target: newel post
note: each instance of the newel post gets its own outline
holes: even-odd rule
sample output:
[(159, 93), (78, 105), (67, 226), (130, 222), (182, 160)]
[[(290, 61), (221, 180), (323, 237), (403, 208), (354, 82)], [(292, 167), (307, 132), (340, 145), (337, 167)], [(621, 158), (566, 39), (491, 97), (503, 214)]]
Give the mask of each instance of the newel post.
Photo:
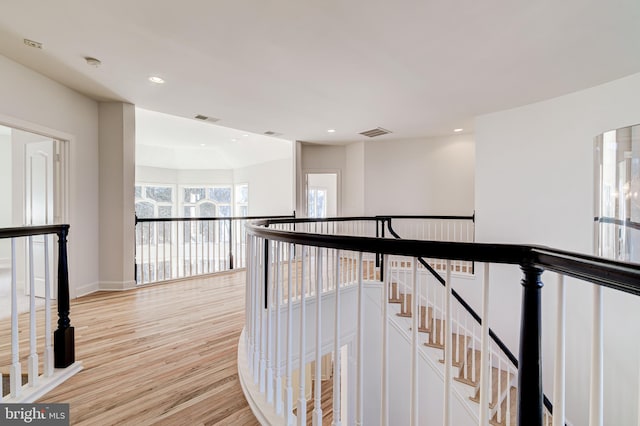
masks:
[(67, 238), (69, 225), (62, 225), (58, 233), (58, 279), (57, 304), (58, 314), (58, 327), (54, 332), (54, 368), (66, 368), (75, 362), (74, 328), (70, 324), (70, 320), (69, 316), (70, 310), (69, 279), (68, 272), (67, 249)]
[(539, 426), (543, 424), (543, 409), (541, 331), (541, 291), (543, 284), (540, 279), (543, 270), (528, 264), (520, 265), (524, 275), (521, 283), (523, 287), (520, 338), (520, 343), (518, 377), (518, 426)]

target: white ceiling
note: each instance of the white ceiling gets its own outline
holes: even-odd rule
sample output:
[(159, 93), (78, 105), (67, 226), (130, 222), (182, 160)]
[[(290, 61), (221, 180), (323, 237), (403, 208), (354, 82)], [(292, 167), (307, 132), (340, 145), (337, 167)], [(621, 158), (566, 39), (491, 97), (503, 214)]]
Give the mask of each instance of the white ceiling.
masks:
[(292, 143), (286, 140), (237, 130), (208, 123), (147, 110), (136, 108), (136, 165), (178, 169), (234, 169), (286, 158), (292, 158)]
[[(381, 126), (394, 132), (381, 138), (421, 137), (448, 134), (458, 126), (470, 131), (474, 116), (521, 105), (586, 88), (640, 71), (640, 2), (636, 0), (566, 0), (562, 1), (446, 0), (225, 0), (134, 0), (87, 1), (83, 0), (2, 0), (0, 19), (0, 53), (94, 98), (129, 101), (145, 109), (191, 118), (198, 113), (220, 118), (220, 125), (257, 133), (276, 131), (286, 139), (333, 143), (362, 140), (358, 132)], [(43, 51), (24, 46), (23, 37), (44, 43)], [(103, 65), (96, 69), (84, 63), (85, 55), (100, 59)], [(164, 85), (153, 85), (146, 78), (156, 74), (167, 80)]]

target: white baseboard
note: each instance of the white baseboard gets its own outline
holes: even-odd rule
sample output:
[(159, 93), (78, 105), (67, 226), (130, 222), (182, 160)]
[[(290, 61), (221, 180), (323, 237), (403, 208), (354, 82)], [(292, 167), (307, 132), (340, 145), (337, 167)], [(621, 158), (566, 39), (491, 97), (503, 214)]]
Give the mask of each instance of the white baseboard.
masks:
[(122, 291), (131, 289), (136, 288), (136, 283), (133, 279), (132, 281), (101, 281), (99, 284), (99, 291)]
[(99, 291), (99, 283), (97, 282), (93, 282), (75, 288), (75, 291), (74, 298), (85, 296), (92, 293)]
[(54, 368), (54, 374), (50, 377), (46, 377), (43, 375), (38, 376), (38, 386), (34, 388), (28, 386), (24, 386), (19, 396), (15, 398), (8, 397), (2, 400), (3, 403), (33, 403), (44, 395), (58, 386), (72, 376), (82, 370), (82, 362), (76, 361), (69, 367), (62, 369)]

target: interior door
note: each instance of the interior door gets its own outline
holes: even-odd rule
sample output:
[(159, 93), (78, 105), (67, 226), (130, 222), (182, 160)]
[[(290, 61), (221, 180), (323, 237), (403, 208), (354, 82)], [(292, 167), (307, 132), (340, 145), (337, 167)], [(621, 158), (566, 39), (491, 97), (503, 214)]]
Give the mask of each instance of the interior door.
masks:
[[(52, 224), (54, 219), (54, 170), (57, 141), (49, 139), (25, 143), (25, 166), (24, 171), (25, 193), (25, 225), (45, 225)], [(34, 236), (33, 241), (33, 255), (35, 290), (35, 296), (40, 297), (45, 297), (45, 269), (44, 265), (45, 253), (45, 236)], [(54, 278), (53, 272), (54, 260), (54, 236), (48, 236), (49, 269), (51, 290), (51, 295), (55, 295), (53, 286)], [(27, 269), (25, 282), (26, 294), (30, 294), (29, 289), (29, 272), (27, 264)]]
[(307, 217), (316, 218), (337, 217), (339, 212), (338, 201), (338, 174), (333, 172), (320, 172), (318, 173), (306, 173), (306, 179), (305, 196)]

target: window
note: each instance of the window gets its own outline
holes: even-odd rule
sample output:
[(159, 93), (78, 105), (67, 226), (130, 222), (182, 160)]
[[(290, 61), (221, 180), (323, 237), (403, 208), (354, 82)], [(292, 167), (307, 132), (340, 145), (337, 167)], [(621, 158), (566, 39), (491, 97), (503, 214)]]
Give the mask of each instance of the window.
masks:
[(248, 184), (235, 184), (235, 216), (249, 216), (248, 205)]
[(310, 187), (308, 191), (308, 198), (307, 202), (308, 208), (308, 218), (321, 218), (326, 217), (326, 206), (327, 190), (320, 188), (314, 188)]
[(248, 216), (248, 183), (234, 185), (209, 185), (177, 186), (170, 184), (136, 184), (135, 189), (135, 210), (138, 218), (193, 217), (217, 217)]
[(182, 187), (182, 209), (184, 217), (231, 217), (231, 212), (232, 190), (230, 186), (208, 186), (204, 187)]
[(173, 186), (163, 185), (153, 185), (141, 184), (135, 186), (135, 207), (136, 215), (140, 218), (167, 217), (173, 216), (174, 190)]

